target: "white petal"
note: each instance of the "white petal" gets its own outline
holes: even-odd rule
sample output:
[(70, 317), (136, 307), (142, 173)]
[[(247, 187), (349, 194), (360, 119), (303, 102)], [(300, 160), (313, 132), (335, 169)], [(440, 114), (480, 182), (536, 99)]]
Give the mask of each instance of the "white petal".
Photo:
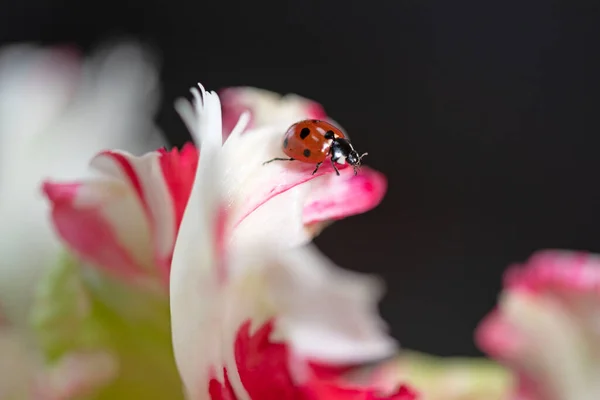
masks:
[(215, 303), (219, 302), (218, 293), (219, 282), (216, 269), (217, 259), (214, 244), (214, 221), (219, 205), (221, 191), (218, 180), (220, 173), (218, 157), (222, 139), (221, 120), (221, 108), (218, 96), (211, 92), (206, 93), (201, 85), (200, 92), (194, 92), (197, 117), (196, 128), (192, 133), (197, 145), (202, 145), (202, 151), (192, 191), (181, 224), (175, 247), (171, 269), (170, 290), (170, 301), (174, 352), (177, 366), (189, 396), (195, 399), (205, 399), (208, 395), (208, 379), (211, 365), (221, 365), (220, 348), (214, 344), (220, 341), (218, 314), (215, 310)]
[(282, 311), (280, 326), (297, 352), (303, 356), (333, 364), (340, 364), (344, 365), (367, 362), (391, 356), (397, 349), (396, 343), (387, 333), (387, 326), (379, 316), (377, 304), (381, 297), (383, 290), (382, 282), (374, 277), (341, 269), (335, 265), (312, 246), (279, 252), (280, 265), (275, 268), (271, 265), (266, 274), (271, 299)]
[(303, 119), (312, 118), (320, 118), (326, 114), (319, 104), (313, 101), (296, 94), (288, 94), (284, 95), (266, 90), (252, 87), (234, 87), (225, 89), (222, 94), (225, 100), (223, 101), (226, 106), (238, 105), (251, 111), (254, 127), (260, 128), (272, 125), (289, 125)]
[[(306, 230), (302, 222), (302, 210), (311, 188), (310, 180), (314, 178), (311, 174), (315, 165), (297, 162), (277, 161), (264, 165), (264, 162), (277, 157), (285, 157), (281, 149), (283, 134), (287, 128), (287, 125), (275, 125), (246, 132), (239, 136), (230, 136), (223, 146), (223, 161), (225, 165), (223, 184), (226, 189), (226, 202), (231, 205), (232, 223), (236, 224), (235, 241), (241, 243), (251, 240), (267, 240), (292, 246), (308, 242), (313, 237)], [(287, 190), (282, 194), (271, 197), (278, 190)], [(299, 179), (308, 181), (296, 186)], [(291, 183), (292, 187), (288, 191), (285, 186)], [(323, 166), (323, 173), (331, 166)]]
[[(222, 356), (231, 384), (240, 398), (247, 396), (237, 373), (234, 350), (236, 335), (242, 324), (250, 320), (254, 331), (268, 321), (275, 320), (277, 329), (270, 338), (275, 341), (285, 341), (295, 355), (290, 361), (290, 372), (299, 383), (304, 376), (294, 363), (293, 359), (316, 361), (332, 366), (377, 361), (393, 355), (397, 349), (396, 342), (387, 335), (385, 324), (378, 315), (377, 304), (382, 289), (380, 283), (372, 277), (345, 271), (334, 265), (311, 246), (290, 250), (280, 251), (264, 243), (230, 253), (230, 276), (227, 284), (221, 290), (220, 304), (211, 303), (219, 307), (222, 329), (219, 339), (223, 350)], [(205, 325), (204, 329), (215, 329)]]

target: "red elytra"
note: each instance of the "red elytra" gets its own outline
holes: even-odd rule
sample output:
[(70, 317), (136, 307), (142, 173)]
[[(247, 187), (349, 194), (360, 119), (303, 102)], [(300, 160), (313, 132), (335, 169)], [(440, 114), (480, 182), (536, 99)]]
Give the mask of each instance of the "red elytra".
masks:
[(339, 174), (336, 164), (342, 165), (347, 163), (353, 166), (355, 175), (356, 175), (360, 166), (361, 160), (367, 153), (360, 155), (356, 152), (349, 140), (339, 128), (328, 122), (314, 119), (301, 121), (290, 126), (284, 135), (282, 146), (282, 150), (289, 158), (274, 158), (262, 164), (267, 164), (273, 161), (298, 161), (306, 163), (315, 163), (316, 167), (313, 174), (317, 172), (319, 168), (326, 159), (330, 157), (331, 163), (337, 174)]

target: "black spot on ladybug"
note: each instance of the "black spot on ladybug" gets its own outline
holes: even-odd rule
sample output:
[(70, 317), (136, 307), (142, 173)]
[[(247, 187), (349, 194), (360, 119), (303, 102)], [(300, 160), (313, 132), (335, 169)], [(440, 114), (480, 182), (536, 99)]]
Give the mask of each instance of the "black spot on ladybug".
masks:
[(312, 152), (308, 149), (306, 149), (303, 151), (303, 155), (308, 158), (309, 156), (310, 158), (311, 153)]
[(288, 138), (285, 138), (283, 143), (283, 147), (286, 148), (287, 148), (288, 144)]
[(300, 133), (300, 137), (301, 139), (305, 139), (310, 133), (310, 129), (305, 127), (305, 128), (302, 129)]
[(332, 130), (328, 130), (325, 134), (324, 137), (327, 139), (333, 139), (335, 138), (335, 134)]

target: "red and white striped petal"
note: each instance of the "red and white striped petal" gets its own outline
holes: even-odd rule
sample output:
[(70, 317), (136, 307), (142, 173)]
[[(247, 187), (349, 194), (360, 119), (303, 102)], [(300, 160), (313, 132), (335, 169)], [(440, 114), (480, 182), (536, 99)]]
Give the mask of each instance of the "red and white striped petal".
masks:
[(102, 268), (123, 279), (134, 280), (145, 277), (148, 268), (151, 264), (151, 249), (148, 224), (133, 192), (125, 182), (111, 181), (93, 181), (82, 183), (69, 184), (44, 182), (43, 189), (52, 206), (51, 216), (54, 229), (72, 251), (85, 261)]
[(489, 354), (511, 367), (519, 379), (514, 398), (530, 400), (590, 400), (600, 398), (600, 329), (598, 323), (600, 319), (600, 257), (591, 254), (561, 251), (543, 251), (533, 255), (524, 265), (511, 267), (505, 275), (505, 287), (497, 307), (482, 323), (478, 329), (476, 337), (480, 347)]
[[(251, 176), (241, 179), (228, 158), (238, 149), (226, 149), (229, 140), (242, 140), (239, 124), (223, 147), (219, 96), (194, 90), (196, 121), (188, 121), (195, 139), (202, 147), (202, 156), (199, 162), (193, 189), (180, 228), (172, 263), (170, 292), (173, 341), (177, 364), (190, 399), (303, 399), (326, 398), (328, 385), (318, 388), (310, 372), (309, 361), (332, 366), (345, 366), (390, 356), (396, 349), (396, 343), (386, 335), (384, 326), (376, 311), (380, 288), (373, 279), (340, 270), (318, 254), (316, 248), (308, 247), (279, 252), (273, 237), (261, 235), (261, 226), (253, 226), (256, 237), (232, 247), (228, 237), (240, 229), (239, 223), (277, 197), (312, 179), (308, 168), (288, 169), (277, 167), (267, 172), (257, 172), (257, 179), (272, 182), (281, 181), (280, 185), (254, 186), (259, 194), (247, 192), (247, 198), (240, 200), (232, 181), (243, 187)], [(349, 390), (347, 398), (374, 398), (364, 394)]]
[(96, 179), (75, 183), (62, 183), (46, 182), (42, 188), (52, 205), (52, 218), (55, 229), (68, 246), (86, 261), (103, 268), (126, 279), (144, 278), (149, 276), (160, 277), (166, 285), (168, 281), (172, 253), (178, 229), (193, 181), (198, 154), (194, 146), (185, 146), (180, 153), (176, 148), (170, 152), (162, 150), (137, 157), (125, 152), (115, 151), (102, 152), (91, 161), (91, 168), (100, 176)]

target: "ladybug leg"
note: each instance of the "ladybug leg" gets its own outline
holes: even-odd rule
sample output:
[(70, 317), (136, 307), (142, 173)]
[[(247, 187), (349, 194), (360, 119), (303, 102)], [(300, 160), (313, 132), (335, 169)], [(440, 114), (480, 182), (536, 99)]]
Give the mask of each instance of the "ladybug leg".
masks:
[(335, 160), (334, 162), (333, 158), (331, 158), (331, 163), (335, 171), (338, 176), (340, 175), (339, 171), (336, 166), (335, 164)]
[(274, 158), (272, 159), (267, 161), (262, 164), (265, 165), (274, 161), (293, 161), (296, 159), (292, 158)]
[(322, 162), (318, 162), (320, 163), (317, 163), (315, 168), (312, 174), (313, 175), (317, 172), (319, 168), (322, 164)]

